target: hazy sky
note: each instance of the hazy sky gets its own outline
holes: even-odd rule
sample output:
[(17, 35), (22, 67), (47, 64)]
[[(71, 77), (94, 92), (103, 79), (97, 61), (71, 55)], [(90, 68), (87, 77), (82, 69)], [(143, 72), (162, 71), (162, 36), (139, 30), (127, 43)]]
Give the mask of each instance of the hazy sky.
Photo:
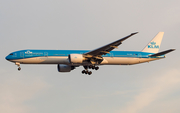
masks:
[[(180, 113), (180, 61), (179, 57), (180, 41), (180, 13), (179, 0), (101, 0), (0, 0), (0, 77), (0, 113)], [(126, 41), (115, 50), (136, 50), (141, 51), (150, 40), (160, 31), (165, 32), (160, 51), (174, 48), (177, 50), (167, 55), (166, 59), (130, 66), (101, 66), (98, 71), (94, 71), (91, 76), (80, 74), (84, 68), (80, 67), (70, 73), (58, 73), (56, 65), (21, 65), (22, 69), (19, 73), (16, 65), (5, 60), (5, 56), (14, 51), (25, 49), (86, 49), (91, 50), (109, 43), (137, 31), (140, 32)]]

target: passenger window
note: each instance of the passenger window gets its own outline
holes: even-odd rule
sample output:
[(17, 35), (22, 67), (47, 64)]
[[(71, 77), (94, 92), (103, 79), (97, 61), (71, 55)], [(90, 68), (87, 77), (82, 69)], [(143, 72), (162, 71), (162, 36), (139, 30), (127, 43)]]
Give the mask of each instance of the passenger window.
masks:
[(9, 54), (12, 55), (13, 55), (13, 53)]

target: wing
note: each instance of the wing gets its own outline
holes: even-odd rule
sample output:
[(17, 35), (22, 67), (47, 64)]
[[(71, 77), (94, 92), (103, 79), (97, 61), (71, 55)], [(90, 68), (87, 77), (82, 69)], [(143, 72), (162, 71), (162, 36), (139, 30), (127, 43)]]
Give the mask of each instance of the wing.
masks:
[(134, 32), (136, 33), (133, 33), (125, 37), (111, 43), (96, 49), (88, 52), (86, 53), (84, 53), (84, 55), (91, 56), (91, 57), (94, 56), (99, 56), (104, 55), (108, 53), (114, 49), (115, 48), (116, 48), (121, 44), (122, 44), (123, 41), (134, 35), (138, 33), (139, 32)]

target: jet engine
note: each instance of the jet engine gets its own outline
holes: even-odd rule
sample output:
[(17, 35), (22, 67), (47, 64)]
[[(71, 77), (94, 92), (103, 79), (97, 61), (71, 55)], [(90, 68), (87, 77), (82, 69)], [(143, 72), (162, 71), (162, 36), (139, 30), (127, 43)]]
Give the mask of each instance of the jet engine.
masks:
[(83, 62), (84, 58), (82, 54), (70, 54), (69, 57), (69, 62), (73, 64), (79, 64)]
[(76, 68), (73, 66), (71, 66), (63, 64), (58, 64), (57, 67), (58, 71), (61, 72), (69, 72), (74, 69)]

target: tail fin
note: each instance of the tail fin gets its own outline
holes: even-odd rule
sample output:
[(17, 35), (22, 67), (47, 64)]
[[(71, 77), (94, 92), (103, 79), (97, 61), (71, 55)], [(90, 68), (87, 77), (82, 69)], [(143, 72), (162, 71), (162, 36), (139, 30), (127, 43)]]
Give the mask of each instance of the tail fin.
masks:
[(159, 53), (158, 52), (160, 48), (161, 43), (164, 33), (165, 32), (159, 32), (149, 43), (142, 51), (143, 52), (155, 53)]

